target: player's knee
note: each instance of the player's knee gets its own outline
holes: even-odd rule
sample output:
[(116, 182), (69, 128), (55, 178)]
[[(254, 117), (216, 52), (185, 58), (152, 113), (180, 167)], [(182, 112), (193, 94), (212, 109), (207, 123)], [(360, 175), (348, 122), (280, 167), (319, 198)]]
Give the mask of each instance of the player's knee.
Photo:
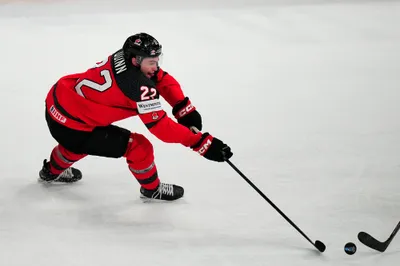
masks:
[(125, 156), (127, 160), (128, 164), (134, 167), (135, 169), (140, 170), (145, 168), (152, 164), (154, 160), (154, 153), (153, 146), (148, 139), (144, 136), (140, 134), (136, 133), (132, 133), (129, 142), (127, 150)]

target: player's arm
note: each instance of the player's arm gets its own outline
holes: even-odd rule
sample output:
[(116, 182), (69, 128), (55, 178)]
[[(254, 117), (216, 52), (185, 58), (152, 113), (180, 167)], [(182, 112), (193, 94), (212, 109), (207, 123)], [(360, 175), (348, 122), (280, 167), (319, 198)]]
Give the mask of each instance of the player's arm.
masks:
[(169, 103), (171, 107), (174, 107), (178, 102), (182, 101), (185, 97), (181, 87), (178, 81), (171, 75), (167, 72), (160, 68), (156, 71), (156, 75), (151, 79), (155, 82), (157, 89), (162, 97)]
[(162, 141), (168, 143), (179, 143), (190, 148), (206, 158), (215, 161), (223, 161), (233, 155), (230, 148), (220, 140), (212, 136), (208, 133), (193, 133), (186, 127), (170, 119), (161, 106), (159, 98), (159, 93), (154, 83), (143, 75), (140, 71), (134, 68), (132, 68), (120, 74), (116, 80), (119, 87), (125, 95), (129, 98), (133, 108), (137, 108), (138, 116), (152, 134)]
[(178, 81), (171, 75), (163, 70), (164, 69), (159, 68), (153, 80), (156, 84), (156, 87), (160, 94), (173, 108), (172, 112), (174, 116), (177, 120), (179, 124), (183, 125), (188, 128), (193, 127), (193, 126), (202, 131), (202, 120), (201, 116), (194, 105), (193, 106), (191, 102), (188, 97), (185, 97), (180, 85)]
[[(177, 123), (171, 119), (161, 107), (159, 109), (148, 112), (142, 108), (146, 106), (148, 102), (137, 102), (138, 107), (139, 117), (145, 125), (148, 130), (155, 136), (162, 141), (168, 143), (179, 143), (187, 147), (193, 146), (200, 140), (201, 136), (196, 134), (192, 132), (187, 128)], [(153, 104), (160, 101), (157, 99), (152, 101), (152, 105)]]
[[(158, 99), (150, 101), (137, 103), (138, 105), (139, 116), (150, 132), (163, 142), (172, 143), (180, 143), (198, 153), (205, 158), (213, 161), (222, 162), (230, 158), (233, 154), (229, 146), (224, 143), (220, 140), (207, 133), (202, 134), (200, 132), (196, 134), (184, 126), (177, 123), (168, 117), (165, 111), (161, 107), (157, 108), (155, 106), (161, 106)], [(156, 109), (146, 111), (141, 108), (149, 107), (148, 103)]]
[[(170, 143), (179, 143), (187, 147), (190, 147), (193, 151), (197, 152), (209, 160), (221, 162), (229, 158), (233, 155), (229, 147), (220, 140), (212, 136), (208, 133), (194, 133), (186, 127), (170, 119), (164, 110), (162, 109), (160, 100), (156, 96), (153, 98), (141, 100), (136, 103), (139, 116), (142, 121), (151, 133), (163, 142)], [(148, 88), (149, 95), (156, 95), (156, 88)], [(142, 88), (147, 88), (146, 86), (142, 86)], [(144, 92), (141, 96), (145, 96)]]

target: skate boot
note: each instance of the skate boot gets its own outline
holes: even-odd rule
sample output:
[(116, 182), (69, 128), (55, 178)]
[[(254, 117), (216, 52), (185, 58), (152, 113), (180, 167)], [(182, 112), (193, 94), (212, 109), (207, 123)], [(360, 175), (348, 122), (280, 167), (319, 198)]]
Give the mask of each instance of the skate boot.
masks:
[(65, 170), (60, 174), (52, 174), (49, 169), (49, 162), (45, 159), (43, 163), (43, 166), (39, 173), (39, 181), (44, 182), (50, 183), (54, 182), (67, 183), (71, 183), (79, 181), (82, 177), (82, 175), (81, 171), (75, 168), (71, 167), (70, 167)]
[(141, 187), (140, 191), (141, 195), (141, 198), (148, 199), (153, 199), (169, 201), (173, 201), (183, 197), (184, 193), (184, 189), (182, 187), (175, 185), (170, 184), (160, 183), (158, 187), (156, 189), (152, 190), (148, 190), (142, 187)]

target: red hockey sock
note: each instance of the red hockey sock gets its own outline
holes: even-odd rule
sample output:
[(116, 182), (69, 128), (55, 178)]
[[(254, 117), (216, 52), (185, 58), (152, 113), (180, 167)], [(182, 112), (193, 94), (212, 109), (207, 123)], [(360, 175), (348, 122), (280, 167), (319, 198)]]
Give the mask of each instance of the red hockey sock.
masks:
[(160, 182), (157, 171), (156, 165), (153, 162), (148, 168), (138, 170), (129, 166), (129, 168), (132, 173), (135, 177), (141, 186), (149, 190), (153, 190), (157, 188)]
[(131, 136), (125, 156), (130, 170), (141, 186), (146, 189), (151, 190), (155, 189), (159, 186), (160, 181), (158, 177), (157, 168), (154, 162), (154, 153), (152, 144), (141, 134), (133, 133)]
[(58, 145), (52, 150), (50, 158), (50, 172), (54, 174), (60, 174), (66, 169), (73, 165), (72, 164), (86, 156), (86, 154), (76, 154), (72, 152), (69, 151), (62, 146)]

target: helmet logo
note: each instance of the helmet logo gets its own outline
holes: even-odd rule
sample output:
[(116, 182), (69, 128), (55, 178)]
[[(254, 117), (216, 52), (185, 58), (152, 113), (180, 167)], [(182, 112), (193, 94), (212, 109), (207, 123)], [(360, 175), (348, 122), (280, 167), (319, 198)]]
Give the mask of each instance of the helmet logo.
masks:
[(161, 53), (161, 48), (156, 49), (158, 50), (154, 50), (154, 49), (150, 51), (150, 56), (156, 56), (156, 55)]
[(142, 42), (141, 39), (136, 39), (134, 42), (135, 45), (140, 46), (141, 46)]

